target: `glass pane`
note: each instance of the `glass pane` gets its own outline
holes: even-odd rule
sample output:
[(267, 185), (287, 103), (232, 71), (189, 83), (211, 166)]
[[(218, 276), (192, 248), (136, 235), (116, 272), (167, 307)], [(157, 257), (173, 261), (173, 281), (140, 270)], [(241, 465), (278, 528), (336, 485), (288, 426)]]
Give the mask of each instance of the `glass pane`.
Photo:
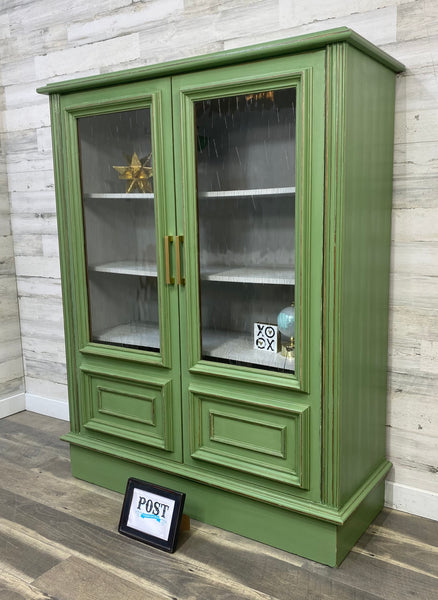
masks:
[(202, 359), (290, 372), (294, 372), (294, 333), (295, 241), (295, 119), (296, 89), (290, 88), (195, 102), (197, 146), (198, 210)]
[(84, 222), (86, 245), (91, 341), (158, 351), (160, 347), (158, 312), (157, 269), (151, 136), (151, 119), (150, 108), (79, 118), (78, 125)]

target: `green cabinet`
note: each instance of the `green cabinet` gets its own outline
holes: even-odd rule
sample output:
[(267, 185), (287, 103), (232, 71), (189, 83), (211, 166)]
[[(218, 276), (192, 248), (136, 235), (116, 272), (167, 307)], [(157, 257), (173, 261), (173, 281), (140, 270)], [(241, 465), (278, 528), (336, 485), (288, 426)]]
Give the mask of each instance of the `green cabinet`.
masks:
[(389, 259), (395, 74), (404, 67), (346, 28), (160, 65), (48, 85), (39, 91), (50, 93), (70, 397), (72, 470), (75, 476), (123, 492), (128, 477), (133, 476), (186, 492), (186, 512), (196, 518), (328, 564), (338, 564), (382, 506), (384, 477), (391, 466), (385, 459), (385, 417)]

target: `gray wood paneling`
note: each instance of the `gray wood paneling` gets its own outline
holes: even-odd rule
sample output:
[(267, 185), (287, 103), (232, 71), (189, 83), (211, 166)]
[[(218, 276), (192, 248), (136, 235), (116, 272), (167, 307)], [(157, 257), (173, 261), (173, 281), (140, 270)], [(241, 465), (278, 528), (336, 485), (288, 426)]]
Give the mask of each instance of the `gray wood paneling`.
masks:
[[(24, 377), (21, 347), (18, 302), (15, 273), (15, 269), (13, 239), (11, 230), (7, 170), (7, 155), (4, 149), (2, 120), (0, 118), (0, 416), (9, 413), (10, 399), (24, 392)], [(0, 107), (3, 114), (4, 107), (4, 90), (0, 86)]]

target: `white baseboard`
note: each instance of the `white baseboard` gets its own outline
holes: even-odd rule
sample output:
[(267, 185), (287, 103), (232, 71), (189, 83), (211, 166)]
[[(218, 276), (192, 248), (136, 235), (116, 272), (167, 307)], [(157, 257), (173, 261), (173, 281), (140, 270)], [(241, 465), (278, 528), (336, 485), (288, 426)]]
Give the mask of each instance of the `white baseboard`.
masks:
[(427, 491), (396, 483), (388, 480), (385, 484), (385, 506), (408, 513), (434, 520), (438, 520), (438, 493)]
[(68, 403), (63, 401), (38, 396), (32, 394), (26, 393), (25, 409), (29, 411), (67, 421), (69, 421), (69, 410)]
[(25, 410), (25, 393), (20, 393), (0, 400), (0, 419)]

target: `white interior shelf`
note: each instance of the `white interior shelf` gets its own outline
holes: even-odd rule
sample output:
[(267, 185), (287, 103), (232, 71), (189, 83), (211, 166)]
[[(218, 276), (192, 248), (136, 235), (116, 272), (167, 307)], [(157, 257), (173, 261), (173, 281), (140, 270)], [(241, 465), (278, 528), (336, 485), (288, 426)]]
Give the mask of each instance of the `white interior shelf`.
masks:
[(201, 199), (230, 199), (241, 198), (264, 197), (270, 197), (274, 196), (289, 197), (295, 194), (296, 187), (281, 187), (277, 188), (244, 189), (238, 190), (226, 190), (216, 191), (200, 192), (198, 196)]
[(85, 194), (83, 199), (154, 199), (154, 193), (93, 193), (91, 194)]
[(124, 261), (117, 261), (91, 266), (90, 269), (94, 271), (118, 274), (142, 276), (157, 277), (157, 264), (146, 264), (139, 262), (126, 260)]
[(249, 335), (240, 334), (233, 332), (207, 330), (203, 332), (203, 351), (204, 355), (214, 358), (220, 358), (228, 360), (232, 360), (289, 371), (293, 371), (295, 366), (295, 359), (288, 359), (282, 356), (281, 353), (268, 352), (254, 349), (253, 345), (254, 343), (253, 336)]
[(160, 349), (160, 338), (158, 324), (135, 321), (136, 322), (125, 323), (98, 333), (95, 337), (94, 341), (104, 342), (115, 344), (127, 345)]
[[(262, 197), (289, 197), (296, 194), (296, 187), (279, 187), (277, 188), (265, 188), (251, 189), (229, 190), (218, 190), (199, 193), (199, 198), (204, 199), (228, 199)], [(84, 195), (84, 199), (154, 199), (154, 193), (93, 193)]]
[[(228, 267), (221, 265), (217, 265), (202, 269), (201, 279), (208, 281), (263, 284), (284, 285), (295, 285), (295, 272), (289, 267)], [(157, 265), (125, 260), (126, 261), (117, 261), (91, 266), (89, 270), (100, 272), (119, 274), (153, 277), (157, 277)]]
[[(248, 363), (248, 366), (254, 365), (268, 367), (293, 372), (295, 367), (295, 359), (287, 359), (279, 353), (274, 353), (257, 350), (253, 346), (253, 336), (241, 334), (234, 332), (203, 330), (203, 355), (208, 357)], [(159, 329), (157, 324), (141, 322), (132, 322), (123, 324), (101, 332), (95, 336), (95, 341), (117, 344), (160, 349)]]
[(217, 281), (243, 283), (267, 284), (282, 285), (295, 285), (295, 271), (290, 267), (259, 267), (255, 266), (251, 267), (229, 267), (217, 265), (203, 268), (201, 272), (201, 279), (208, 281)]

